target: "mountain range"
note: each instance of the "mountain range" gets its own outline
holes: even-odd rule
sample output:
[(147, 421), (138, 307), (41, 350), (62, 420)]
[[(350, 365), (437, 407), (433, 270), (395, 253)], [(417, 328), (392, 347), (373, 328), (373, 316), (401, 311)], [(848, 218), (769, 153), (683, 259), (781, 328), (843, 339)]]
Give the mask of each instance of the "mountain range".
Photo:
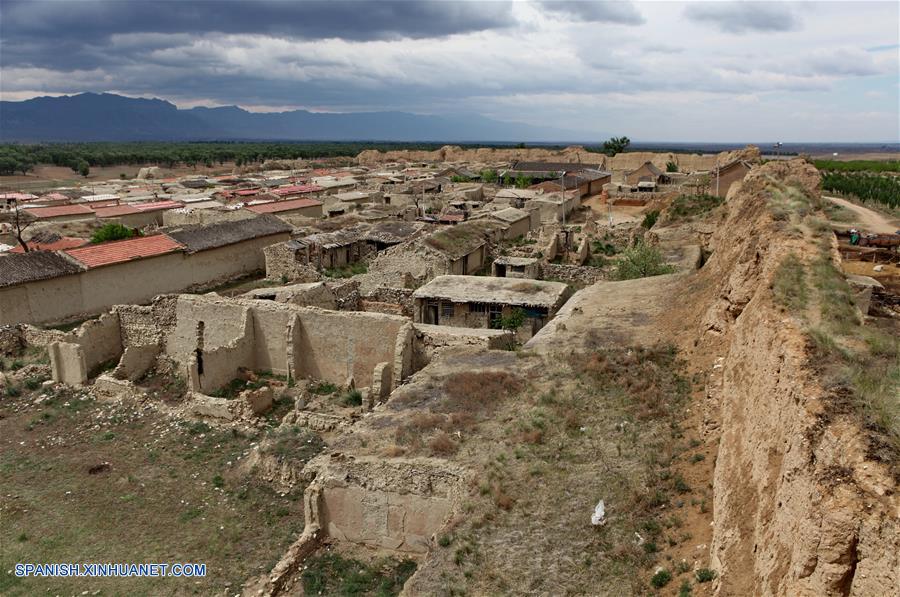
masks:
[(546, 141), (577, 138), (577, 134), (569, 131), (494, 120), (478, 115), (423, 115), (399, 112), (320, 113), (298, 110), (273, 113), (250, 112), (236, 106), (182, 109), (165, 100), (133, 98), (107, 93), (83, 93), (78, 95), (54, 97), (37, 97), (29, 100), (0, 102), (0, 142), (178, 141), (229, 140), (359, 141), (436, 141), (445, 142), (486, 141), (503, 142)]

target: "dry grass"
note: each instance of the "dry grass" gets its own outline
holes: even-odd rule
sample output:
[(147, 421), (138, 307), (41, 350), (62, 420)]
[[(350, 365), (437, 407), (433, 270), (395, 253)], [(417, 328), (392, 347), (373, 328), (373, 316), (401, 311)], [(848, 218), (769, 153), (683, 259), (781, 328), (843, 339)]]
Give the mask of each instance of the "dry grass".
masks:
[(459, 413), (474, 412), (494, 406), (497, 402), (517, 393), (522, 389), (523, 385), (521, 379), (504, 371), (479, 371), (457, 374), (447, 379), (444, 385), (446, 396), (438, 408), (441, 412), (454, 412)]
[[(503, 396), (487, 418), (468, 431), (453, 458), (476, 470), (471, 496), (462, 504), (462, 514), (433, 557), (420, 573), (412, 590), (425, 594), (628, 594), (647, 591), (660, 546), (686, 541), (690, 537), (662, 523), (680, 508), (689, 508), (692, 496), (701, 504), (703, 497), (670, 470), (679, 449), (679, 422), (690, 385), (678, 373), (680, 365), (673, 350), (667, 347), (647, 349), (637, 347), (624, 350), (600, 350), (562, 362), (538, 357), (523, 364), (522, 377), (536, 380), (512, 396), (503, 377), (466, 374), (455, 384), (461, 396), (479, 395), (483, 404), (491, 394)], [(603, 527), (590, 526), (590, 514), (599, 498), (607, 503), (608, 522)], [(469, 399), (455, 405), (474, 406)], [(421, 417), (423, 425), (436, 419)]]

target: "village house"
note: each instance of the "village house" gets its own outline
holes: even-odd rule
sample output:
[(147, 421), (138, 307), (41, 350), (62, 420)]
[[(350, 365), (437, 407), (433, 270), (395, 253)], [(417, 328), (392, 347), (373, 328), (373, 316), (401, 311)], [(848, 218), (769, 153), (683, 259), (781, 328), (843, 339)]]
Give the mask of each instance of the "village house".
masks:
[(26, 208), (21, 211), (41, 222), (68, 222), (75, 221), (92, 220), (96, 219), (96, 215), (94, 211), (85, 205), (58, 205), (60, 206), (40, 207), (32, 207)]
[(424, 229), (425, 225), (421, 223), (407, 222), (396, 220), (378, 221), (361, 234), (361, 239), (367, 243), (372, 251), (379, 252), (412, 239)]
[[(0, 257), (0, 277), (11, 271), (11, 277), (0, 284), (0, 323), (56, 323), (100, 313), (115, 304), (147, 302), (157, 295), (210, 286), (261, 270), (266, 266), (262, 248), (288, 239), (292, 227), (271, 216), (260, 216), (255, 218), (206, 226), (191, 226), (164, 230), (164, 233), (52, 252), (13, 254)], [(41, 261), (32, 255), (54, 255)], [(31, 267), (38, 268), (34, 273), (26, 272)]]
[(304, 198), (289, 200), (262, 203), (246, 206), (248, 210), (258, 214), (272, 214), (276, 216), (300, 216), (312, 218), (321, 218), (323, 215), (323, 202), (313, 199)]
[[(25, 242), (30, 251), (57, 251), (79, 247), (88, 243), (88, 240), (74, 237), (65, 237), (50, 231), (43, 231), (35, 234)], [(23, 253), (25, 252), (21, 245), (11, 248), (10, 253)]]
[(668, 175), (657, 167), (651, 161), (646, 161), (638, 168), (627, 173), (625, 178), (627, 184), (640, 190), (652, 191), (656, 189), (657, 185), (668, 184), (670, 180)]
[(497, 220), (509, 226), (503, 237), (510, 239), (524, 237), (531, 230), (540, 226), (540, 212), (537, 210), (529, 211), (512, 207), (490, 212), (486, 216)]
[(736, 160), (719, 167), (711, 173), (710, 180), (710, 192), (715, 195), (721, 197), (726, 197), (729, 190), (733, 184), (744, 179), (751, 168), (751, 164), (743, 160)]
[(555, 315), (571, 294), (569, 287), (563, 283), (495, 277), (445, 275), (437, 277), (414, 292), (414, 321), (422, 323), (447, 326), (496, 329), (504, 328), (513, 329), (519, 341), (527, 341)]
[[(562, 185), (568, 193), (574, 193), (580, 198), (601, 193), (605, 184), (611, 182), (613, 173), (601, 171), (584, 170), (576, 173), (568, 173), (562, 177)], [(527, 188), (540, 191), (547, 193), (559, 192), (561, 187), (559, 178), (547, 180)]]
[(368, 252), (368, 246), (361, 237), (359, 228), (349, 228), (330, 232), (317, 233), (296, 239), (292, 239), (267, 249), (266, 254), (267, 277), (272, 278), (279, 277), (284, 274), (275, 267), (274, 263), (281, 263), (282, 259), (274, 259), (277, 253), (289, 252), (291, 261), (302, 266), (309, 266), (319, 271), (344, 267), (359, 262)]
[(497, 277), (536, 279), (540, 278), (540, 263), (538, 259), (528, 257), (500, 256), (494, 260), (492, 267), (492, 276)]

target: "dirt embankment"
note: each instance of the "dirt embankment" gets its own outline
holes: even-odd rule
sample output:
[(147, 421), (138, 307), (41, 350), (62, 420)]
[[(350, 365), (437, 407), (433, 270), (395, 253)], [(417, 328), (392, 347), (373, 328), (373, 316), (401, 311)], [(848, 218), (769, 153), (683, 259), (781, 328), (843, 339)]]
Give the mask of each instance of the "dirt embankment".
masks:
[(680, 172), (710, 171), (718, 164), (723, 165), (739, 159), (757, 162), (760, 156), (759, 149), (752, 145), (744, 149), (716, 154), (687, 154), (643, 152), (628, 152), (609, 157), (603, 154), (588, 151), (582, 146), (570, 146), (560, 150), (533, 148), (486, 148), (464, 149), (458, 146), (444, 146), (437, 150), (431, 151), (398, 150), (383, 152), (376, 150), (364, 150), (356, 157), (359, 164), (369, 166), (397, 162), (462, 162), (480, 164), (492, 164), (517, 161), (549, 161), (590, 164), (612, 171), (634, 171), (648, 161), (664, 172), (670, 163), (676, 164)]
[(772, 290), (778, 266), (789, 253), (812, 262), (818, 250), (815, 239), (788, 222), (773, 218), (773, 196), (787, 187), (818, 194), (818, 175), (812, 166), (799, 161), (770, 163), (755, 169), (729, 199), (727, 220), (711, 240), (712, 255), (692, 289), (709, 308), (697, 316), (701, 334), (695, 352), (722, 356), (710, 385), (706, 417), (708, 428), (720, 439), (714, 477), (714, 525), (710, 559), (719, 572), (718, 595), (884, 595), (895, 593), (900, 559), (900, 526), (896, 485), (885, 464), (869, 459), (865, 435), (851, 414), (834, 408), (813, 367), (815, 360), (800, 321), (776, 307)]

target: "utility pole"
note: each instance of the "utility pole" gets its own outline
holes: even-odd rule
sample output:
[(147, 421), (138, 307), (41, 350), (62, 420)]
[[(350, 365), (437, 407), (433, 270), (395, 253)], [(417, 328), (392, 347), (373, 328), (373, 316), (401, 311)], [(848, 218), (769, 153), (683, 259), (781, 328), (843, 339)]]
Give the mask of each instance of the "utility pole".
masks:
[(567, 171), (562, 171), (560, 177), (560, 181), (562, 201), (562, 224), (565, 228), (566, 208), (566, 203), (565, 188), (564, 179)]
[(719, 196), (719, 192), (720, 186), (719, 187), (720, 175), (718, 158), (717, 156), (716, 165), (716, 196)]

